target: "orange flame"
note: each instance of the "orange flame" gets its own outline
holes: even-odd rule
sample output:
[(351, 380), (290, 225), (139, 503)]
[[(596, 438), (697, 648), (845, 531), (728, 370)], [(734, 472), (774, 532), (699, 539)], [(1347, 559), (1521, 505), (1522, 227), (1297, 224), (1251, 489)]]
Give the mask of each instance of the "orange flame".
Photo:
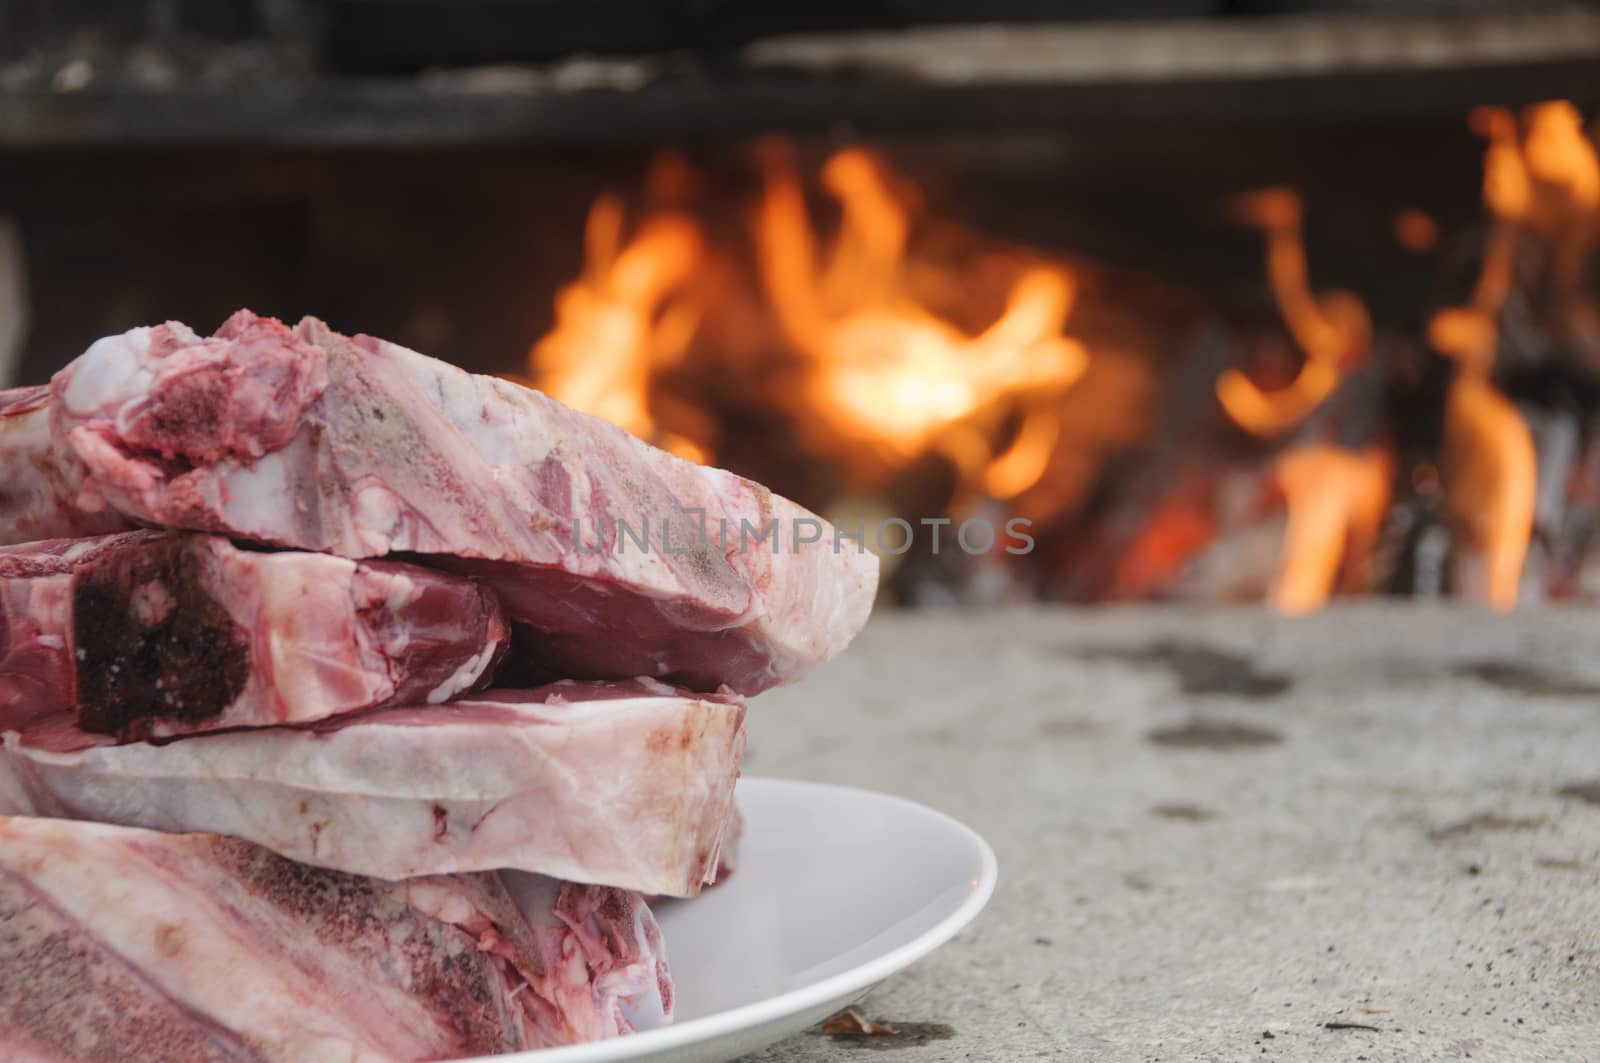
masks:
[(1042, 478), (1057, 444), (1060, 432), (1060, 423), (1056, 417), (1043, 411), (1033, 411), (1025, 419), (1011, 448), (990, 463), (984, 473), (983, 484), (986, 493), (993, 498), (1003, 500), (1013, 498), (1025, 492)]
[(660, 430), (651, 411), (650, 390), (655, 372), (679, 362), (689, 345), (699, 321), (699, 308), (681, 293), (705, 254), (699, 226), (685, 215), (665, 211), (649, 217), (625, 246), (622, 240), (624, 210), (616, 198), (602, 195), (591, 208), (585, 232), (585, 268), (580, 278), (560, 290), (555, 299), (556, 323), (551, 332), (535, 344), (528, 357), (533, 376), (543, 390), (572, 407), (605, 418), (684, 457), (703, 462), (710, 457), (698, 443)]
[(1438, 311), (1428, 325), (1431, 346), (1457, 363), (1446, 406), (1447, 506), (1482, 568), (1477, 591), (1497, 610), (1514, 608), (1534, 522), (1537, 486), (1537, 455), (1531, 434), (1517, 407), (1493, 386), (1491, 374), (1499, 342), (1498, 316), (1511, 288), (1519, 230), (1530, 228), (1557, 240), (1557, 273), (1575, 274), (1592, 235), (1593, 215), (1600, 203), (1600, 159), (1584, 134), (1578, 110), (1563, 100), (1534, 105), (1524, 113), (1520, 138), (1517, 119), (1504, 109), (1484, 108), (1472, 114), (1472, 127), (1486, 138), (1484, 200), (1496, 219), (1487, 239), (1478, 282), (1468, 305)]
[[(1300, 371), (1289, 385), (1268, 394), (1238, 370), (1227, 370), (1217, 379), (1216, 390), (1220, 403), (1236, 424), (1260, 438), (1272, 439), (1288, 431), (1316, 410), (1335, 390), (1346, 373), (1366, 355), (1372, 339), (1371, 319), (1361, 298), (1346, 291), (1312, 292), (1302, 231), (1302, 204), (1290, 189), (1263, 189), (1240, 202), (1241, 216), (1266, 231), (1267, 270), (1274, 297), (1289, 332), (1305, 356)], [(1287, 519), (1279, 571), (1270, 599), (1285, 614), (1300, 615), (1318, 609), (1331, 594), (1341, 568), (1360, 572), (1366, 565), (1389, 499), (1390, 457), (1381, 448), (1359, 453), (1322, 443), (1294, 447), (1277, 460), (1274, 473), (1285, 498)]]
[(1509, 111), (1495, 106), (1475, 109), (1469, 116), (1469, 126), (1488, 141), (1484, 157), (1483, 201), (1488, 208), (1497, 218), (1513, 220), (1526, 215), (1532, 196), (1530, 178), (1518, 141), (1518, 132), (1515, 120)]
[(1498, 221), (1489, 234), (1473, 306), (1496, 313), (1509, 291), (1519, 224), (1556, 241), (1556, 273), (1566, 285), (1576, 282), (1589, 246), (1596, 238), (1594, 215), (1600, 207), (1600, 158), (1583, 131), (1581, 114), (1568, 101), (1551, 101), (1529, 107), (1523, 117), (1524, 134), (1519, 138), (1518, 120), (1504, 108), (1480, 108), (1472, 114), (1472, 127), (1486, 139), (1484, 201)]
[(1337, 291), (1316, 295), (1311, 290), (1301, 229), (1301, 202), (1291, 190), (1276, 188), (1255, 193), (1241, 201), (1241, 215), (1267, 233), (1267, 270), (1278, 309), (1305, 359), (1295, 380), (1280, 390), (1265, 393), (1243, 373), (1233, 369), (1222, 373), (1215, 385), (1219, 401), (1238, 426), (1262, 438), (1274, 438), (1303, 420), (1333, 392), (1350, 363), (1364, 354), (1371, 340), (1371, 324), (1364, 304), (1352, 293)]
[(1470, 303), (1491, 314), (1498, 312), (1510, 289), (1517, 238), (1517, 223), (1528, 215), (1533, 198), (1532, 181), (1520, 147), (1516, 122), (1510, 112), (1501, 108), (1483, 107), (1472, 112), (1468, 124), (1488, 141), (1484, 158), (1483, 201), (1495, 219), (1486, 238), (1479, 278)]
[(1553, 101), (1530, 108), (1526, 116), (1527, 132), (1525, 147), (1528, 169), (1544, 187), (1544, 230), (1556, 234), (1555, 277), (1568, 289), (1581, 285), (1585, 261), (1592, 246), (1600, 239), (1600, 156), (1584, 132), (1581, 113), (1567, 101)]
[(1083, 373), (1089, 357), (1080, 343), (1061, 334), (1075, 295), (1074, 279), (1063, 269), (1047, 265), (1031, 267), (1015, 281), (999, 319), (975, 336), (967, 334), (922, 304), (909, 291), (904, 277), (910, 228), (908, 212), (880, 162), (867, 152), (852, 148), (836, 153), (822, 169), (822, 184), (841, 205), (841, 227), (824, 262), (791, 161), (776, 149), (768, 151), (766, 188), (757, 224), (761, 276), (781, 329), (808, 361), (802, 404), (841, 436), (870, 446), (887, 462), (898, 466), (936, 448), (949, 454), (961, 470), (998, 497), (1012, 497), (1028, 489), (1044, 474), (1059, 426), (1043, 404), (1032, 409), (1009, 452), (997, 456), (970, 420), (1003, 399), (1027, 403), (1061, 393)]
[(1288, 615), (1302, 615), (1318, 609), (1333, 591), (1341, 566), (1359, 573), (1368, 562), (1389, 502), (1392, 469), (1389, 454), (1378, 448), (1359, 453), (1328, 445), (1311, 445), (1292, 450), (1279, 459), (1274, 472), (1286, 498), (1288, 517), (1279, 572), (1272, 594), (1273, 605)]
[(1420, 254), (1432, 250), (1438, 242), (1438, 224), (1432, 216), (1416, 208), (1407, 208), (1396, 212), (1393, 223), (1394, 236), (1399, 244), (1410, 251)]
[(1552, 101), (1530, 108), (1526, 122), (1528, 129), (1525, 142), (1527, 167), (1535, 177), (1563, 191), (1573, 205), (1583, 209), (1600, 208), (1600, 162), (1594, 146), (1585, 135), (1581, 113), (1569, 101)]
[(1495, 610), (1507, 611), (1516, 606), (1522, 570), (1532, 532), (1536, 500), (1536, 454), (1532, 436), (1518, 410), (1488, 380), (1498, 339), (1494, 318), (1479, 308), (1458, 308), (1441, 311), (1430, 321), (1429, 338), (1434, 348), (1459, 362), (1447, 397), (1445, 455), (1448, 476), (1446, 498), (1449, 511), (1483, 564), (1482, 587), (1475, 588)]

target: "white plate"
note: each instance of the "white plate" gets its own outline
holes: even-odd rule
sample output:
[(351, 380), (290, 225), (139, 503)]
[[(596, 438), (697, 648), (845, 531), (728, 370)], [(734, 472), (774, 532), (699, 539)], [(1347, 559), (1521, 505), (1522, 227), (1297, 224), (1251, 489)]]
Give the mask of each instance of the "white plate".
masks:
[(605, 1063), (646, 1060), (656, 1063), (722, 1063), (795, 1034), (861, 997), (869, 989), (932, 951), (973, 920), (989, 899), (998, 876), (994, 853), (981, 837), (954, 819), (907, 800), (850, 788), (781, 780), (743, 779), (736, 796), (746, 819), (739, 869), (729, 880), (690, 901), (664, 900), (653, 906), (663, 931), (676, 988), (676, 1024), (606, 1042), (495, 1057), (493, 1063)]

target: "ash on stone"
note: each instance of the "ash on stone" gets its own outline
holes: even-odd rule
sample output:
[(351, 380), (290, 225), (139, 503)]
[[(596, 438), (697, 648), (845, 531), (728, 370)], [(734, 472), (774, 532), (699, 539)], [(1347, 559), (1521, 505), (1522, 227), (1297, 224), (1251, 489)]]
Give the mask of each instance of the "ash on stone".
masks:
[(1459, 670), (1463, 674), (1503, 689), (1522, 694), (1547, 697), (1583, 697), (1600, 695), (1600, 683), (1570, 676), (1554, 674), (1516, 662), (1502, 661), (1479, 661), (1466, 664)]
[(1429, 831), (1429, 839), (1438, 842), (1480, 833), (1534, 830), (1544, 826), (1547, 821), (1544, 817), (1511, 817), (1492, 812), (1483, 812)]
[(1250, 658), (1202, 646), (1171, 642), (1159, 642), (1145, 647), (1106, 647), (1068, 650), (1069, 655), (1088, 660), (1105, 660), (1166, 666), (1175, 676), (1183, 693), (1197, 695), (1228, 695), (1251, 698), (1272, 698), (1286, 693), (1292, 686), (1291, 678), (1281, 673), (1260, 670)]
[(1273, 745), (1283, 742), (1283, 736), (1278, 732), (1234, 721), (1207, 719), (1196, 719), (1178, 726), (1153, 730), (1147, 736), (1147, 741), (1164, 748), (1221, 751), (1229, 751)]
[(1579, 800), (1591, 804), (1600, 805), (1600, 780), (1592, 780), (1562, 787), (1557, 791), (1558, 795)]

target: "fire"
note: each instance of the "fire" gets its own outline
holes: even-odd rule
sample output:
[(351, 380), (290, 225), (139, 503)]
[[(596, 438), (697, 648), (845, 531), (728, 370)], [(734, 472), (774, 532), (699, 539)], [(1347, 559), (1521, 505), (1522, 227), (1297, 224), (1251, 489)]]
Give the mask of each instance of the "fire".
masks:
[(1286, 324), (1305, 358), (1296, 380), (1278, 391), (1264, 392), (1239, 370), (1226, 371), (1215, 385), (1220, 403), (1239, 426), (1262, 438), (1272, 439), (1299, 423), (1331, 395), (1351, 363), (1364, 356), (1371, 341), (1371, 323), (1363, 302), (1350, 292), (1336, 291), (1316, 295), (1311, 289), (1301, 228), (1302, 207), (1299, 198), (1287, 189), (1268, 189), (1246, 198), (1241, 205), (1244, 217), (1264, 230), (1267, 238), (1267, 267), (1272, 290)]
[[(1483, 200), (1491, 218), (1477, 282), (1467, 304), (1435, 313), (1428, 327), (1429, 344), (1456, 363), (1445, 407), (1445, 500), (1463, 551), (1468, 588), (1498, 610), (1515, 606), (1534, 523), (1537, 483), (1537, 450), (1523, 416), (1491, 381), (1499, 340), (1499, 315), (1514, 285), (1520, 244), (1529, 233), (1554, 250), (1555, 275), (1562, 284), (1573, 285), (1597, 236), (1595, 219), (1600, 210), (1600, 162), (1573, 105), (1556, 101), (1529, 108), (1520, 118), (1500, 108), (1482, 108), (1471, 114), (1471, 127), (1485, 139)], [(1305, 360), (1294, 382), (1268, 393), (1236, 369), (1220, 375), (1215, 389), (1223, 408), (1240, 427), (1263, 439), (1279, 438), (1307, 418), (1336, 391), (1344, 375), (1367, 355), (1373, 332), (1364, 305), (1350, 293), (1313, 294), (1308, 278), (1299, 199), (1287, 189), (1268, 189), (1244, 200), (1242, 214), (1266, 233), (1268, 275), (1280, 311)], [(1359, 568), (1370, 551), (1388, 503), (1392, 461), (1381, 447), (1359, 452), (1320, 443), (1300, 443), (1279, 458), (1273, 470), (1289, 509), (1282, 564), (1271, 598), (1283, 612), (1298, 613), (1317, 608), (1331, 592), (1341, 566)], [(1406, 211), (1397, 220), (1397, 237), (1419, 251), (1433, 244), (1432, 219)]]
[[(1276, 463), (1275, 474), (1286, 500), (1288, 515), (1279, 574), (1272, 595), (1273, 604), (1288, 615), (1301, 615), (1318, 609), (1333, 591), (1343, 562), (1360, 567), (1370, 556), (1389, 502), (1392, 465), (1388, 452), (1378, 447), (1360, 453), (1329, 445), (1311, 445), (1289, 451)], [(1356, 567), (1351, 581), (1360, 585), (1362, 573)]]
[(690, 460), (708, 461), (709, 455), (699, 443), (659, 429), (651, 409), (651, 385), (656, 373), (677, 363), (686, 353), (699, 321), (700, 308), (683, 293), (687, 282), (705, 255), (700, 227), (690, 216), (675, 212), (659, 212), (647, 218), (630, 241), (623, 243), (624, 211), (619, 199), (602, 195), (591, 208), (585, 231), (585, 265), (581, 277), (558, 292), (555, 302), (556, 323), (551, 332), (535, 344), (528, 357), (532, 373), (540, 388), (570, 406), (601, 417)]
[[(834, 155), (822, 169), (822, 183), (841, 208), (840, 228), (826, 256), (821, 253), (791, 161), (776, 149), (768, 151), (766, 187), (758, 218), (758, 267), (778, 324), (806, 363), (802, 400), (809, 413), (839, 437), (874, 450), (881, 461), (894, 468), (933, 450), (945, 452), (963, 473), (997, 497), (1014, 497), (1043, 477), (1060, 427), (1046, 401), (1069, 387), (1085, 370), (1089, 358), (1082, 344), (1062, 334), (1076, 292), (1072, 276), (1052, 264), (1029, 267), (1015, 280), (999, 318), (976, 335), (968, 334), (911, 295), (906, 280), (910, 213), (881, 162), (865, 151), (850, 148)], [(1029, 410), (1010, 450), (998, 455), (973, 420), (1003, 401), (1014, 401)]]
[(1543, 208), (1535, 222), (1547, 233), (1554, 233), (1557, 245), (1555, 263), (1557, 280), (1568, 289), (1580, 285), (1586, 256), (1600, 237), (1600, 160), (1595, 147), (1584, 133), (1581, 114), (1569, 102), (1555, 101), (1529, 109), (1525, 147), (1527, 167), (1541, 185), (1543, 194), (1537, 201)]
[(1393, 229), (1396, 240), (1409, 251), (1420, 254), (1432, 250), (1438, 242), (1438, 225), (1434, 218), (1425, 212), (1412, 208), (1398, 211), (1393, 220)]
[[(713, 403), (734, 404), (765, 432), (771, 418), (823, 472), (811, 489), (857, 500), (875, 513), (901, 490), (920, 499), (946, 492), (945, 467), (919, 464), (929, 454), (947, 458), (957, 481), (952, 513), (988, 504), (1045, 521), (1080, 513), (1090, 533), (1109, 544), (1112, 595), (1155, 596), (1186, 592), (1184, 566), (1211, 542), (1227, 543), (1238, 525), (1259, 534), (1260, 515), (1281, 493), (1287, 512), (1270, 602), (1288, 615), (1315, 610), (1338, 590), (1366, 585), (1396, 480), (1396, 456), (1390, 439), (1365, 442), (1358, 434), (1383, 412), (1366, 392), (1397, 383), (1397, 401), (1414, 367), (1409, 360), (1380, 378), (1367, 303), (1359, 295), (1312, 284), (1304, 226), (1304, 206), (1294, 190), (1272, 187), (1240, 199), (1237, 212), (1262, 233), (1265, 272), (1285, 332), (1302, 360), (1288, 384), (1268, 386), (1238, 367), (1215, 376), (1215, 397), (1233, 424), (1271, 447), (1269, 492), (1262, 477), (1217, 477), (1206, 461), (1173, 458), (1178, 486), (1152, 478), (1137, 505), (1110, 509), (1100, 525), (1101, 489), (1150, 438), (1179, 453), (1193, 434), (1181, 425), (1148, 437), (1143, 411), (1149, 405), (1117, 377), (1152, 378), (1147, 353), (1169, 339), (1173, 325), (1142, 331), (1105, 312), (1127, 277), (1047, 256), (995, 251), (925, 213), (916, 189), (873, 153), (856, 147), (835, 152), (818, 171), (820, 191), (837, 206), (837, 221), (816, 217), (792, 153), (780, 143), (760, 153), (762, 179), (748, 237), (714, 244), (680, 195), (645, 199), (655, 205), (630, 219), (620, 199), (602, 195), (588, 215), (583, 269), (555, 298), (555, 326), (529, 352), (529, 368), (539, 387), (679, 454), (708, 461)], [(1466, 589), (1500, 610), (1518, 601), (1539, 493), (1534, 439), (1517, 407), (1494, 377), (1508, 305), (1532, 328), (1600, 338), (1600, 314), (1590, 296), (1589, 254), (1600, 244), (1600, 157), (1570, 104), (1544, 104), (1519, 112), (1483, 107), (1469, 117), (1484, 142), (1482, 198), (1488, 216), (1474, 287), (1427, 323), (1427, 344), (1449, 361), (1443, 452), (1405, 474), (1440, 499), (1454, 529), (1456, 577)], [(1418, 255), (1446, 245), (1438, 221), (1413, 206), (1393, 213), (1394, 239)], [(1089, 556), (1073, 526), (1050, 544), (1060, 557)], [(724, 424), (730, 442), (753, 430), (732, 414)], [(673, 391), (692, 380), (711, 381), (692, 401)], [(1367, 403), (1357, 418), (1340, 418), (1344, 407)], [(1083, 335), (1094, 336), (1093, 374)], [(1233, 586), (1259, 586), (1263, 571)]]
[(1520, 132), (1517, 118), (1503, 108), (1480, 108), (1472, 113), (1471, 127), (1488, 141), (1485, 153), (1484, 201), (1494, 218), (1477, 287), (1470, 305), (1495, 314), (1510, 290), (1518, 230), (1527, 229), (1556, 245), (1555, 260), (1558, 279), (1567, 286), (1577, 283), (1586, 254), (1598, 236), (1594, 217), (1600, 210), (1600, 157), (1584, 133), (1580, 113), (1567, 101), (1552, 101), (1528, 108)]
[(1536, 455), (1532, 437), (1519, 411), (1488, 381), (1498, 337), (1493, 320), (1479, 308), (1442, 310), (1430, 323), (1429, 338), (1434, 348), (1459, 362), (1447, 399), (1445, 457), (1447, 469), (1446, 498), (1452, 517), (1482, 561), (1482, 586), (1473, 588), (1495, 609), (1507, 611), (1517, 604), (1521, 574), (1533, 525), (1536, 496)]
[(1061, 432), (1058, 418), (1036, 410), (1025, 419), (1014, 443), (1006, 452), (991, 462), (984, 473), (983, 486), (986, 494), (995, 499), (1010, 499), (1022, 494), (1041, 479), (1055, 450)]
[(1473, 128), (1486, 138), (1484, 202), (1494, 217), (1476, 286), (1468, 305), (1440, 310), (1429, 323), (1428, 338), (1433, 348), (1456, 362), (1446, 406), (1446, 498), (1449, 510), (1482, 571), (1474, 590), (1497, 610), (1514, 608), (1534, 522), (1537, 485), (1537, 456), (1532, 436), (1519, 410), (1492, 384), (1491, 375), (1499, 343), (1499, 315), (1511, 289), (1520, 231), (1531, 230), (1557, 243), (1557, 275), (1576, 274), (1592, 235), (1594, 213), (1600, 206), (1600, 161), (1582, 129), (1581, 116), (1571, 104), (1557, 100), (1527, 109), (1520, 124), (1510, 112), (1495, 108), (1479, 109), (1472, 117)]
[(1486, 240), (1479, 277), (1471, 302), (1486, 313), (1495, 314), (1510, 291), (1517, 236), (1517, 222), (1527, 215), (1532, 198), (1531, 178), (1519, 144), (1516, 122), (1509, 112), (1499, 108), (1480, 108), (1472, 113), (1469, 123), (1476, 132), (1487, 140), (1484, 159), (1483, 201), (1494, 219)]
[[(1219, 401), (1236, 424), (1262, 439), (1274, 439), (1299, 425), (1334, 393), (1344, 376), (1368, 355), (1373, 329), (1364, 303), (1352, 293), (1337, 290), (1318, 294), (1312, 290), (1302, 232), (1302, 205), (1297, 195), (1287, 189), (1268, 189), (1249, 196), (1241, 203), (1241, 215), (1266, 233), (1268, 276), (1279, 311), (1305, 359), (1295, 380), (1277, 392), (1264, 392), (1239, 370), (1223, 372), (1215, 385)], [(1273, 470), (1288, 512), (1279, 571), (1270, 598), (1282, 612), (1297, 616), (1318, 609), (1333, 591), (1342, 566), (1359, 573), (1366, 565), (1388, 503), (1392, 460), (1382, 447), (1359, 452), (1320, 442), (1295, 445), (1279, 458)]]
[(1530, 108), (1524, 149), (1528, 170), (1538, 179), (1562, 190), (1574, 206), (1590, 210), (1600, 207), (1600, 163), (1594, 146), (1585, 135), (1581, 113), (1568, 101), (1554, 101)]
[(1514, 220), (1523, 216), (1527, 211), (1531, 196), (1530, 179), (1519, 144), (1516, 122), (1510, 112), (1502, 108), (1487, 107), (1474, 110), (1469, 118), (1469, 126), (1487, 141), (1484, 160), (1483, 203), (1497, 218)]

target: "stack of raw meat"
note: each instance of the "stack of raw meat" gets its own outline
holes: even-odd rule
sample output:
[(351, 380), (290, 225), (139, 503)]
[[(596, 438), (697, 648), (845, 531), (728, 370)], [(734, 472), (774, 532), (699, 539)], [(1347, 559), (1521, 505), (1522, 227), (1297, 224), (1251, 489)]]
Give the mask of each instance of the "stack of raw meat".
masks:
[(842, 649), (865, 622), (877, 584), (874, 558), (758, 484), (678, 460), (537, 392), (459, 370), (388, 342), (238, 313), (210, 338), (173, 323), (104, 338), (44, 386), (0, 394), (0, 926), (0, 1058), (38, 1060), (430, 1060), (598, 1039), (671, 1020), (672, 985), (647, 896), (691, 897), (716, 877), (738, 828), (732, 796), (744, 740), (745, 696), (800, 677)]

